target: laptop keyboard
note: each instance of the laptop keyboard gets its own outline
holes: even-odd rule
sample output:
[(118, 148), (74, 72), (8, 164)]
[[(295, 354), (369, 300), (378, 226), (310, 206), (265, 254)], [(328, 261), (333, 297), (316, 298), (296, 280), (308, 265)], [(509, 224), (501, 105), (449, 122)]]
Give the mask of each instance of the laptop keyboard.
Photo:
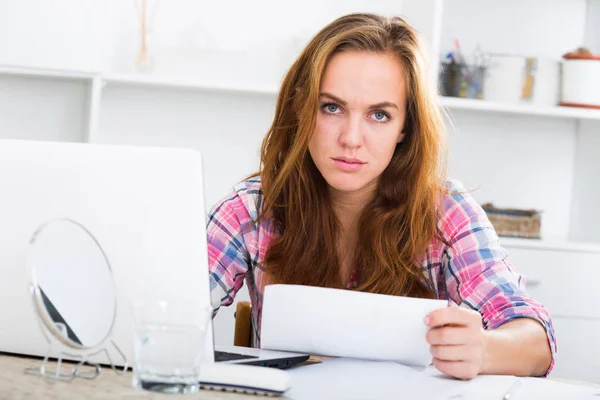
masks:
[(258, 357), (240, 354), (238, 353), (232, 353), (214, 350), (214, 358), (216, 362), (231, 361), (235, 360), (252, 359), (257, 359)]

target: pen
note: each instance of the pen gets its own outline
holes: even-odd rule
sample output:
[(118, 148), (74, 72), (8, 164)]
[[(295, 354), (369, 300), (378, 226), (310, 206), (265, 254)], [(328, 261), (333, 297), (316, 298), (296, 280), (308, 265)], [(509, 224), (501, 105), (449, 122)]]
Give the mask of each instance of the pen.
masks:
[(518, 378), (516, 378), (513, 384), (512, 384), (504, 395), (502, 399), (503, 400), (510, 400), (514, 397), (513, 396), (521, 384), (521, 380)]

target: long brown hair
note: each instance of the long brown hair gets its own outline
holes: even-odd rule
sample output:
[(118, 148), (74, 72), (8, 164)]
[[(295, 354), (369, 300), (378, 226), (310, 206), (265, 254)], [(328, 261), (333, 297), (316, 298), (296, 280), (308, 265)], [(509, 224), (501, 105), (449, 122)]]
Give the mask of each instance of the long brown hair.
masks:
[(445, 166), (442, 116), (435, 91), (430, 86), (424, 53), (416, 31), (399, 17), (390, 18), (371, 14), (351, 14), (338, 19), (321, 30), (309, 43), (287, 73), (280, 89), (273, 122), (262, 144), (260, 174), (264, 199), (261, 218), (271, 218), (278, 232), (268, 249), (262, 265), (273, 282), (340, 288), (346, 287), (339, 272), (341, 267), (338, 243), (340, 227), (333, 210), (327, 184), (315, 165), (308, 151), (308, 143), (315, 129), (321, 81), (328, 62), (334, 54), (343, 51), (391, 52), (396, 55), (404, 69), (407, 81), (407, 104), (404, 141), (397, 145), (392, 160), (380, 177), (375, 195), (365, 207), (358, 223), (358, 242), (354, 257), (359, 277), (357, 290), (384, 294), (431, 297), (433, 292), (416, 260), (421, 258), (434, 238), (442, 240), (436, 228), (438, 206), (443, 193)]

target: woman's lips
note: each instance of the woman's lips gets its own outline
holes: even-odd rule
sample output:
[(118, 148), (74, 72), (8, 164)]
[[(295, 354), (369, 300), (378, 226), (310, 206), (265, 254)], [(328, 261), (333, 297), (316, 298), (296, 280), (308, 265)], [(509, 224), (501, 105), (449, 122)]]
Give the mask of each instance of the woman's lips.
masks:
[(336, 167), (345, 172), (356, 172), (360, 170), (366, 163), (359, 160), (342, 158), (333, 158), (334, 164), (335, 162)]

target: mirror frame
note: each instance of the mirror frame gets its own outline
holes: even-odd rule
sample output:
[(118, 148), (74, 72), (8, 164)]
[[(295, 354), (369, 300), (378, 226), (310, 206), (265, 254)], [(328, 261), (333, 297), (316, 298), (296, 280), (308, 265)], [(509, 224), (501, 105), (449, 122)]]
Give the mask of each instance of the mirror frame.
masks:
[[(37, 228), (31, 237), (28, 245), (27, 258), (27, 263), (29, 274), (31, 281), (31, 293), (35, 308), (38, 315), (43, 322), (44, 326), (49, 330), (53, 337), (60, 341), (64, 345), (72, 349), (76, 349), (85, 352), (92, 352), (96, 349), (103, 346), (110, 338), (116, 321), (117, 307), (117, 298), (116, 287), (110, 262), (103, 249), (94, 235), (80, 223), (70, 218), (57, 218), (46, 222)], [(57, 222), (68, 222), (78, 227), (94, 241), (106, 263), (111, 279), (113, 291), (112, 295), (114, 302), (114, 306), (112, 320), (109, 328), (105, 336), (97, 343), (91, 346), (80, 345), (72, 341), (59, 330), (45, 307), (41, 293), (38, 280), (36, 279), (35, 268), (31, 260), (31, 248), (34, 244), (36, 240), (48, 226)]]

